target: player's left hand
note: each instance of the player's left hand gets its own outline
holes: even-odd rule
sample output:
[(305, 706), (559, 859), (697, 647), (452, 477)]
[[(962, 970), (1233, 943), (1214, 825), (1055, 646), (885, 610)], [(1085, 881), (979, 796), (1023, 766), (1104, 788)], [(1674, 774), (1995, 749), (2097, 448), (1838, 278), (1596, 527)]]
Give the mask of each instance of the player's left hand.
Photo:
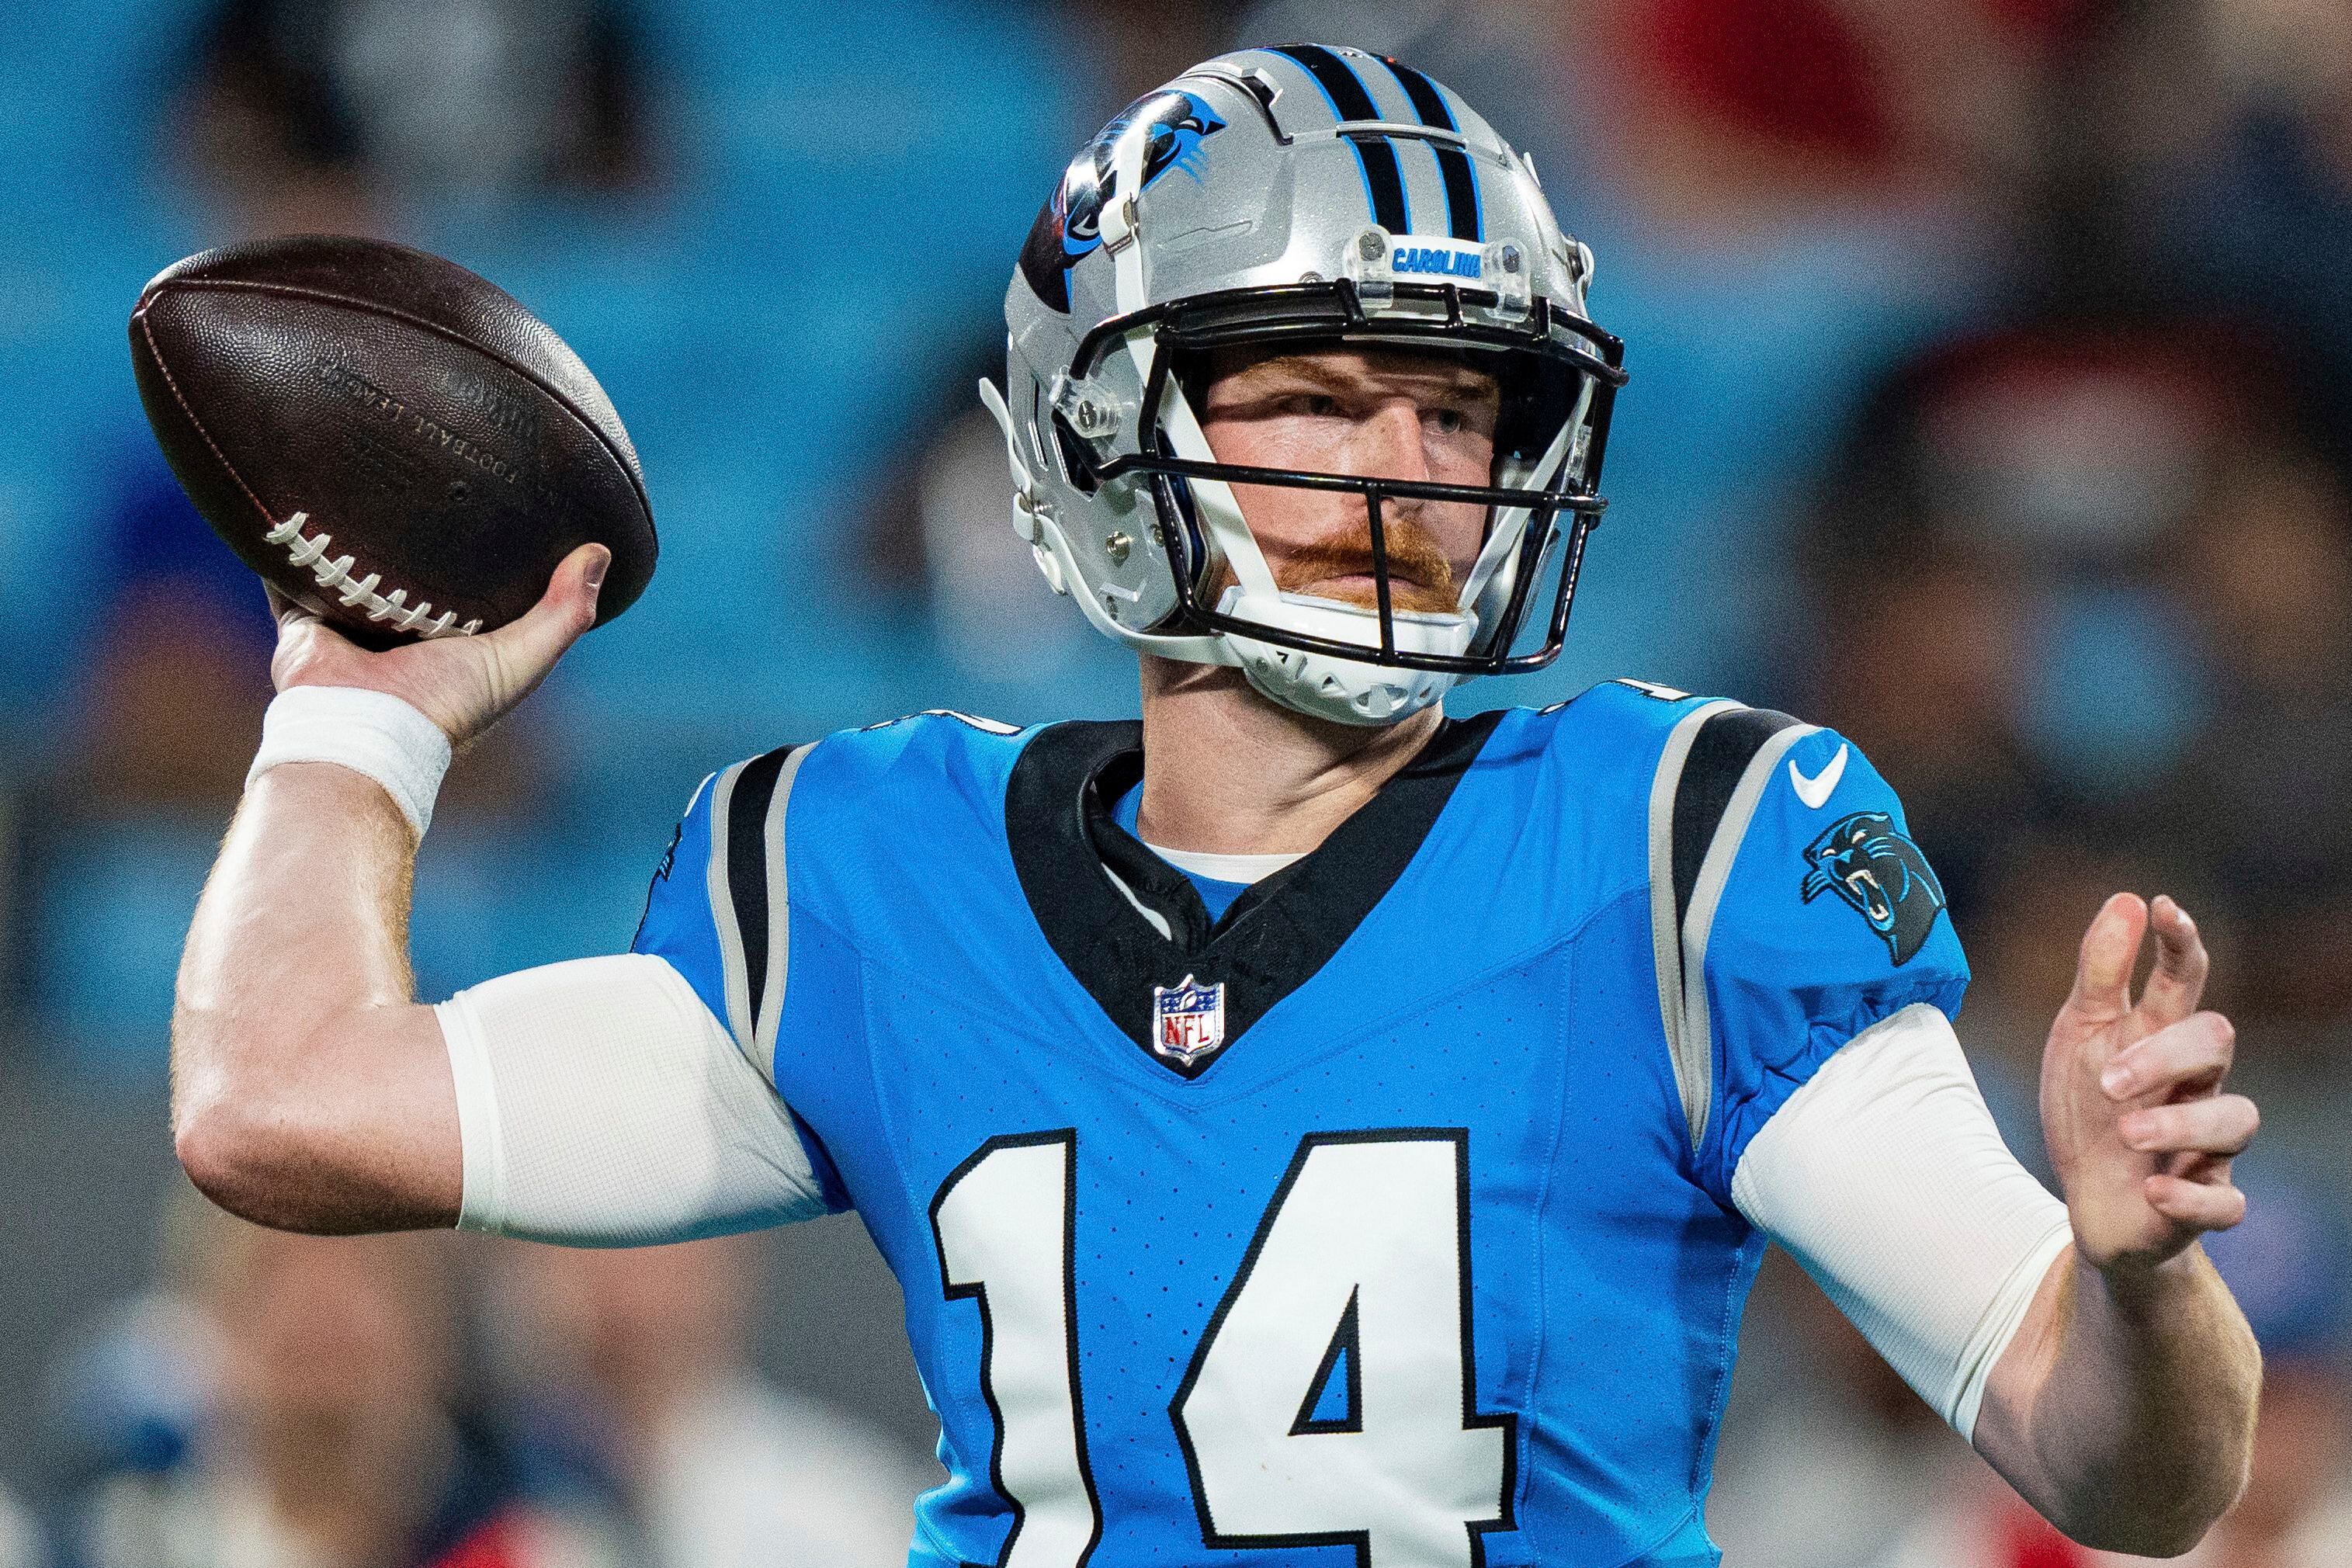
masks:
[[(2231, 1183), (2231, 1162), (2253, 1138), (2260, 1117), (2251, 1099), (2221, 1091), (2235, 1048), (2232, 1026), (2220, 1014), (2197, 1010), (2210, 961), (2194, 922), (2176, 902), (2160, 895), (2150, 907), (2134, 894), (2117, 893), (2104, 905), (2084, 936), (2074, 990), (2053, 1023), (2045, 1049), (2040, 1096), (2046, 1145), (2069, 1206), (2079, 1257), (2109, 1274), (2153, 1268), (2185, 1250), (2203, 1232), (2233, 1226), (2245, 1214), (2245, 1198)], [(2152, 928), (2158, 947), (2154, 967), (2137, 1003), (2130, 997), (2130, 980), (2142, 942)]]

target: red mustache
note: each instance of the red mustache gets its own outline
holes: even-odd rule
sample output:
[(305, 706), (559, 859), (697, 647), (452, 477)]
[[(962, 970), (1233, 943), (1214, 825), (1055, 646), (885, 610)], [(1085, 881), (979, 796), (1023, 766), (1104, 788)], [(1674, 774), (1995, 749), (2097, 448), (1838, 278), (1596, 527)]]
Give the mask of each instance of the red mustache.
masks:
[[(1406, 517), (1389, 520), (1384, 530), (1391, 602), (1394, 608), (1426, 613), (1449, 613), (1457, 609), (1458, 591), (1452, 564), (1427, 529)], [(1377, 568), (1368, 535), (1332, 536), (1297, 548), (1272, 567), (1278, 587), (1297, 593), (1329, 579), (1355, 575), (1376, 577)], [(1375, 606), (1378, 598), (1371, 584), (1351, 585), (1323, 595)]]

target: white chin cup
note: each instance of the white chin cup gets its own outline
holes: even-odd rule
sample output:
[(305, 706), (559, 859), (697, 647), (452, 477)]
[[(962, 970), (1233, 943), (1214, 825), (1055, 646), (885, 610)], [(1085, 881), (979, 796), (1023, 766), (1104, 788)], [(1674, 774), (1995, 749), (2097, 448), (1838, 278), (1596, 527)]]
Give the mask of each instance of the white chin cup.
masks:
[[(1364, 727), (1391, 724), (1435, 703), (1463, 678), (1457, 674), (1394, 668), (1290, 648), (1229, 632), (1223, 637), (1253, 688), (1269, 700), (1312, 717)], [(1344, 602), (1290, 593), (1252, 594), (1236, 585), (1227, 587), (1218, 605), (1220, 613), (1294, 632), (1378, 648), (1380, 624), (1377, 611)], [(1459, 656), (1466, 650), (1478, 625), (1475, 615), (1468, 612), (1427, 613), (1395, 610), (1391, 616), (1397, 649), (1416, 654)]]

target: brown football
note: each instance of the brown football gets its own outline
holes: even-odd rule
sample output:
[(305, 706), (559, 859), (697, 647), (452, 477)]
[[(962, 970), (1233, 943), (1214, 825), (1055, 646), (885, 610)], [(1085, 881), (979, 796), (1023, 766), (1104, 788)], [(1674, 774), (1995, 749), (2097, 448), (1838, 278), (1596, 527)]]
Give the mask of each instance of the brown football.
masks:
[(145, 286), (129, 321), (133, 366), (146, 414), (173, 470), (211, 527), (268, 583), (369, 646), (495, 628), (521, 615), (538, 600), (557, 563), (582, 542), (603, 542), (614, 554), (599, 603), (599, 624), (630, 606), (653, 574), (658, 545), (636, 456), (607, 396), (581, 360), (555, 333), (499, 289), (447, 260), (389, 243), (343, 237), (292, 236), (214, 249), (178, 262)]

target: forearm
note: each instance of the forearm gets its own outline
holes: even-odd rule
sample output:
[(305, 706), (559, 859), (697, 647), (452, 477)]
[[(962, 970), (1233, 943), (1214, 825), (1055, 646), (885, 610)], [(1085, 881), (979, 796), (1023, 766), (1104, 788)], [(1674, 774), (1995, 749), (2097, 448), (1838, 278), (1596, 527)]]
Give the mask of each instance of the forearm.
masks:
[(259, 1222), (306, 1230), (347, 1231), (453, 1224), (462, 1184), (455, 1103), (438, 1027), (430, 1010), (412, 1003), (406, 956), (406, 915), (415, 846), (408, 826), (382, 788), (358, 773), (330, 763), (291, 763), (266, 771), (247, 793), (196, 910), (180, 970), (173, 1021), (173, 1111), (175, 1143), (193, 1180), (221, 1205)]
[(2153, 1268), (2107, 1275), (2082, 1262), (2071, 1249), (2053, 1265), (2020, 1331), (1994, 1371), (1974, 1438), (1979, 1449), (2037, 1510), (2076, 1541), (2103, 1549), (2160, 1556), (2183, 1552), (2236, 1500), (2246, 1477), (2260, 1379), (2260, 1356), (2241, 1312), (2201, 1249), (2194, 1247)]

